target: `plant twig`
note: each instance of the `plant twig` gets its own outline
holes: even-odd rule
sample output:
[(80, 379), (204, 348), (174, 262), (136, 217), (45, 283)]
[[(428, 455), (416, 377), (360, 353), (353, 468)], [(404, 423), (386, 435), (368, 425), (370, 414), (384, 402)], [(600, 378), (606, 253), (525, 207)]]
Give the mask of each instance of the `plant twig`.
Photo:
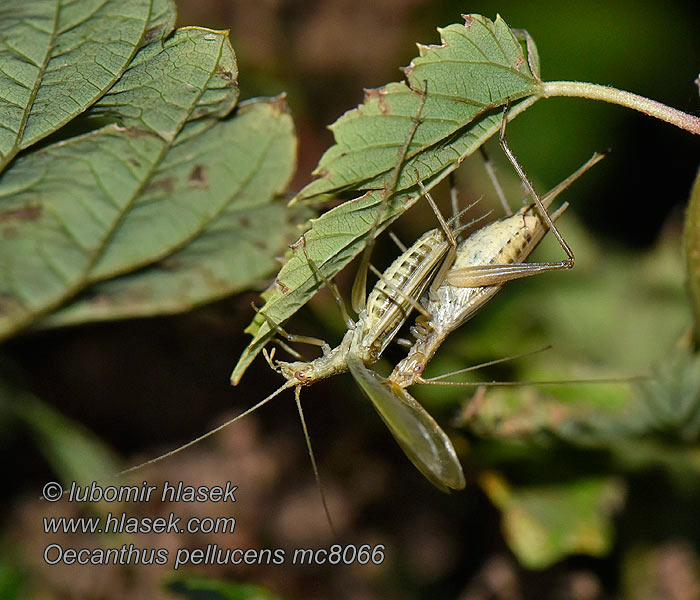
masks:
[(627, 107), (665, 121), (695, 134), (700, 134), (700, 117), (688, 114), (648, 98), (607, 86), (583, 82), (565, 81), (556, 81), (554, 82), (544, 82), (539, 86), (543, 97), (564, 96), (586, 98), (605, 101)]

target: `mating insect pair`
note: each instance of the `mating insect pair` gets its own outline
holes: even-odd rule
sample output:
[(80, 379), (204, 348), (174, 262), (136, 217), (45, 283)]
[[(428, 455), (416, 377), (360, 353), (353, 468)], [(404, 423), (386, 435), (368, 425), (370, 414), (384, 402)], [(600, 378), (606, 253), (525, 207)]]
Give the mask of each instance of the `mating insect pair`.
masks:
[[(558, 194), (602, 157), (596, 155), (541, 200), (505, 142), (505, 114), (500, 137), (502, 147), (532, 197), (532, 203), (504, 219), (482, 227), (458, 245), (457, 238), (463, 228), (459, 226), (459, 213), (446, 223), (427, 193), (423, 190), (442, 226), (428, 232), (400, 255), (384, 273), (378, 273), (379, 279), (354, 321), (349, 318), (340, 295), (332, 282), (327, 281), (306, 254), (312, 270), (329, 288), (338, 302), (348, 327), (341, 343), (333, 349), (321, 340), (288, 334), (281, 326), (268, 319), (270, 326), (289, 341), (307, 342), (322, 346), (322, 356), (312, 361), (274, 361), (274, 352), (266, 354), (269, 364), (287, 380), (282, 386), (239, 416), (181, 447), (150, 462), (164, 458), (193, 444), (253, 412), (288, 388), (295, 387), (295, 397), (314, 471), (318, 480), (318, 472), (300, 402), (300, 388), (347, 370), (371, 401), (390, 431), (414, 465), (434, 484), (444, 492), (466, 486), (462, 468), (449, 438), (430, 415), (405, 389), (414, 382), (425, 382), (421, 375), (427, 363), (447, 335), (465, 321), (494, 296), (504, 283), (510, 280), (573, 266), (574, 255), (552, 222), (566, 209), (565, 204), (550, 217), (546, 208)], [(413, 309), (420, 313), (413, 331), (417, 341), (387, 380), (369, 369), (392, 340)], [(551, 263), (523, 263), (547, 231), (551, 230), (568, 256), (564, 261)]]

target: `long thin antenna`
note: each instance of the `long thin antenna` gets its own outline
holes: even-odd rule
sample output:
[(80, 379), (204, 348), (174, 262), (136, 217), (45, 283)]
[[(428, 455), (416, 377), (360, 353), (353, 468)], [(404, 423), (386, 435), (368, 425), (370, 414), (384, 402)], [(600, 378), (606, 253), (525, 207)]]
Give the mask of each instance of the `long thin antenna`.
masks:
[(300, 400), (300, 386), (297, 386), (295, 390), (295, 398), (299, 415), (311, 462), (316, 482), (318, 488), (325, 513), (332, 533), (334, 537), (337, 537), (337, 533), (333, 524), (326, 498), (321, 482), (317, 465), (311, 444), (310, 438), (304, 416)]
[(444, 379), (457, 375), (510, 361), (540, 353), (548, 350), (552, 348), (550, 344), (538, 349), (504, 357), (481, 363), (430, 378), (425, 378), (419, 377), (418, 382), (425, 384), (432, 384)]
[(150, 465), (161, 461), (185, 449), (190, 447), (215, 434), (261, 407), (286, 389), (296, 384), (290, 380), (264, 399), (239, 415), (229, 420), (206, 433), (169, 452), (140, 464), (129, 468), (118, 473), (117, 476), (122, 476)]
[(435, 381), (426, 380), (419, 382), (425, 384), (445, 386), (456, 386), (473, 387), (477, 386), (492, 387), (510, 387), (556, 385), (583, 384), (632, 384), (641, 381), (647, 380), (649, 376), (641, 375), (633, 375), (635, 376), (612, 378), (588, 379), (549, 380), (517, 381), (492, 381), (470, 382), (457, 382)]

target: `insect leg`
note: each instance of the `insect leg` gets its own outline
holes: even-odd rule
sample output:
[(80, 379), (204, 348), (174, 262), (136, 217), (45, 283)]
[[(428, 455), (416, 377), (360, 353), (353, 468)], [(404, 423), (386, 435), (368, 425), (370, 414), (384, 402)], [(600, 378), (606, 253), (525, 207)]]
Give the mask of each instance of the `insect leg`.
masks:
[(405, 253), (407, 250), (407, 248), (396, 235), (393, 231), (389, 231), (389, 236), (394, 242), (402, 253)]
[(270, 327), (272, 329), (279, 335), (291, 342), (305, 343), (310, 345), (321, 346), (324, 350), (324, 354), (328, 351), (330, 351), (330, 347), (328, 343), (321, 339), (308, 336), (294, 334), (290, 334), (272, 319), (253, 304), (252, 305), (253, 309), (264, 318)]
[(312, 259), (307, 249), (305, 236), (301, 236), (301, 240), (303, 251), (310, 267), (317, 278), (319, 278), (330, 291), (335, 300), (338, 307), (341, 313), (343, 320), (349, 328), (354, 328), (354, 321), (350, 317), (347, 311), (345, 304), (335, 283), (327, 278), (318, 267)]
[[(452, 230), (445, 220), (432, 197), (425, 187), (420, 179), (418, 179), (418, 184), (421, 190), (422, 194), (427, 200), (438, 220), (448, 242), (450, 246), (444, 259), (430, 286), (431, 293), (440, 286), (445, 279), (447, 273), (452, 266), (455, 260), (457, 251), (457, 242)], [(455, 219), (458, 219), (459, 213), (455, 213)]]
[(567, 259), (558, 262), (548, 263), (543, 263), (539, 272), (550, 270), (570, 269), (573, 267), (575, 258), (571, 249), (559, 232), (541, 200), (533, 185), (529, 179), (512, 151), (508, 145), (506, 138), (507, 112), (509, 107), (507, 104), (504, 110), (502, 123), (499, 138), (501, 147), (531, 195), (540, 215), (567, 255)]
[[(500, 285), (511, 280), (530, 276), (545, 272), (559, 270), (563, 268), (571, 268), (564, 265), (568, 260), (555, 263), (542, 262), (473, 266), (453, 269), (446, 275), (446, 282), (456, 287), (477, 287), (493, 285)], [(555, 221), (563, 212), (569, 204), (565, 203), (550, 216), (545, 209), (556, 197), (589, 169), (605, 157), (605, 154), (595, 153), (590, 159), (546, 194), (542, 199), (537, 197), (543, 212), (548, 215), (544, 223)], [(546, 229), (551, 229), (548, 224)]]

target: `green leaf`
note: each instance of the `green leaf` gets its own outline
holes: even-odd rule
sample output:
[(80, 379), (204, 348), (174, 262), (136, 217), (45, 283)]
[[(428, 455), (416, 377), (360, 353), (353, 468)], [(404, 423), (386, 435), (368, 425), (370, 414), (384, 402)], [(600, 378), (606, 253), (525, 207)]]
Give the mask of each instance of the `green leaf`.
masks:
[(688, 285), (695, 323), (695, 338), (700, 341), (700, 169), (697, 175), (691, 193), (685, 217), (684, 230), (684, 241), (687, 265)]
[(668, 441), (694, 444), (700, 441), (700, 355), (693, 354), (686, 348), (678, 348), (656, 367), (652, 376), (641, 384), (638, 405), (634, 421), (639, 435), (656, 435)]
[(6, 564), (0, 564), (0, 598), (3, 600), (18, 600), (23, 597), (24, 585), (24, 578), (22, 573), (19, 568)]
[[(465, 25), (453, 25), (441, 30), (442, 44), (438, 46), (420, 46), (420, 54), (406, 69), (408, 84), (394, 83), (368, 93), (363, 105), (347, 113), (332, 126), (336, 144), (325, 153), (314, 173), (320, 177), (300, 191), (297, 200), (318, 199), (347, 189), (368, 190), (365, 195), (337, 207), (311, 222), (311, 229), (305, 234), (307, 251), (326, 278), (331, 279), (364, 249), (367, 237), (378, 217), (380, 232), (421, 197), (416, 180), (424, 180), (426, 189), (431, 189), (500, 129), (502, 114), (498, 107), (536, 92), (539, 78), (531, 72), (522, 45), (499, 16), (494, 23), (478, 14), (465, 17)], [(297, 249), (277, 277), (277, 285), (263, 296), (266, 301), (262, 311), (277, 323), (283, 323), (311, 298), (322, 284), (311, 270), (301, 248)], [(230, 378), (237, 383), (250, 363), (274, 334), (262, 317), (257, 316), (246, 330), (254, 338), (239, 359)], [(385, 203), (383, 189), (391, 186), (394, 168), (409, 137), (410, 143), (392, 195)], [(511, 119), (531, 105), (538, 98), (534, 96), (518, 102), (508, 113)], [(415, 134), (411, 137), (427, 80), (428, 90)]]
[[(209, 143), (222, 144), (221, 135), (207, 133), (217, 122), (214, 118), (227, 114), (235, 105), (238, 95), (235, 58), (226, 33), (196, 28), (185, 28), (177, 31), (160, 52), (147, 62), (131, 69), (96, 108), (107, 105), (121, 114), (121, 125), (127, 128), (125, 134), (133, 138), (134, 156), (119, 154), (115, 156), (118, 162), (131, 164), (138, 169), (137, 187), (121, 214), (116, 228), (92, 269), (90, 279), (94, 281), (114, 276), (165, 256), (199, 234), (209, 221), (223, 209), (229, 198), (218, 191), (226, 184), (212, 178), (211, 185), (195, 176), (200, 171), (206, 177), (207, 164), (197, 161), (212, 158)], [(152, 145), (151, 132), (164, 140), (158, 144)], [(145, 136), (142, 155), (138, 139)]]
[(612, 477), (597, 477), (585, 478), (557, 484), (521, 487), (512, 487), (497, 473), (487, 473), (481, 476), (480, 484), (491, 500), (502, 512), (502, 526), (507, 543), (518, 559), (526, 568), (543, 569), (571, 554), (586, 554), (594, 556), (604, 556), (611, 549), (614, 527), (611, 519), (621, 508), (624, 501), (625, 489), (621, 482)]
[(122, 125), (112, 125), (25, 155), (13, 162), (0, 181), (0, 337), (8, 336), (55, 308), (89, 284), (159, 260), (198, 236), (228, 203), (227, 182), (213, 182), (207, 187), (203, 185), (208, 165), (196, 162), (206, 149), (209, 132), (236, 102), (235, 61), (226, 33), (188, 27), (173, 34), (158, 52), (152, 52), (148, 60), (132, 67), (105, 99), (104, 110), (121, 111)]
[(259, 585), (230, 583), (219, 580), (188, 576), (169, 582), (166, 587), (169, 591), (189, 600), (282, 600), (279, 596)]
[(364, 103), (341, 117), (331, 127), (336, 143), (323, 156), (314, 172), (318, 179), (306, 186), (297, 196), (298, 201), (348, 189), (381, 189), (387, 185), (392, 170), (400, 157), (400, 151), (410, 136), (427, 84), (427, 94), (417, 128), (410, 144), (396, 189), (403, 190), (416, 185), (416, 169), (421, 180), (428, 179), (446, 169), (453, 168), (496, 131), (502, 118), (498, 107), (535, 93), (538, 79), (530, 70), (523, 48), (505, 22), (498, 16), (494, 22), (480, 15), (466, 15), (464, 25), (454, 24), (438, 30), (442, 39), (439, 45), (419, 45), (420, 55), (404, 69), (408, 83), (391, 83), (382, 88), (368, 91)]
[(38, 326), (57, 326), (89, 321), (179, 312), (247, 288), (273, 271), (276, 265), (275, 256), (283, 252), (288, 242), (293, 225), (288, 222), (292, 213), (284, 205), (272, 201), (275, 196), (283, 192), (293, 172), (295, 161), (295, 138), (292, 121), (282, 100), (260, 100), (242, 106), (236, 116), (209, 130), (200, 140), (201, 151), (174, 191), (183, 202), (201, 203), (204, 193), (227, 200), (219, 212), (192, 242), (155, 264), (132, 273), (96, 284), (73, 302), (44, 319)]
[(109, 477), (119, 471), (117, 457), (111, 449), (82, 425), (62, 415), (53, 408), (28, 392), (12, 385), (3, 376), (0, 380), (0, 399), (29, 429), (35, 437), (42, 453), (63, 483), (77, 482), (81, 484), (89, 483), (99, 478)]
[(147, 1), (139, 0), (77, 0), (73, 2), (60, 2), (53, 0), (35, 0), (31, 2), (13, 0), (3, 2), (0, 8), (0, 98), (0, 171), (21, 150), (54, 132), (97, 100), (117, 81), (141, 46), (157, 37), (168, 33), (174, 19), (174, 5), (168, 0)]

